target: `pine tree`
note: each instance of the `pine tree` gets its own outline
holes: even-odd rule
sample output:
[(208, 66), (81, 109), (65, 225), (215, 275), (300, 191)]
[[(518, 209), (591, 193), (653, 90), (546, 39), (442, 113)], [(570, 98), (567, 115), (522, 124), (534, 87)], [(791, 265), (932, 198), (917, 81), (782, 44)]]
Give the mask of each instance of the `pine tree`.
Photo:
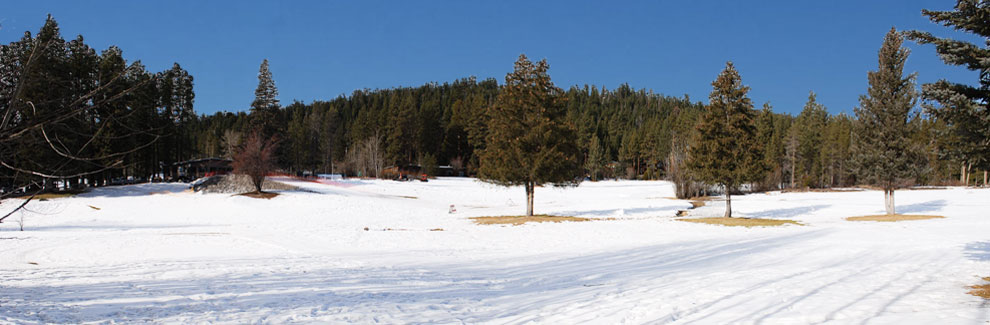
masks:
[(796, 127), (796, 123), (792, 123), (792, 125), (788, 128), (785, 140), (785, 157), (787, 173), (789, 178), (788, 187), (791, 188), (796, 188), (798, 184), (797, 182), (798, 176), (797, 170), (798, 160), (798, 127)]
[(822, 167), (821, 154), (823, 139), (823, 133), (825, 129), (828, 117), (828, 113), (823, 105), (817, 102), (817, 95), (813, 92), (809, 92), (808, 100), (802, 111), (797, 117), (795, 122), (797, 139), (796, 164), (796, 172), (800, 184), (806, 187), (822, 187)]
[(848, 176), (850, 153), (850, 147), (851, 135), (853, 128), (854, 120), (843, 112), (837, 115), (829, 117), (828, 125), (824, 135), (824, 139), (822, 147), (823, 159), (826, 177), (826, 182), (828, 186), (832, 186), (836, 185), (843, 186), (848, 184)]
[(554, 86), (548, 74), (549, 66), (545, 59), (533, 64), (524, 54), (514, 64), (514, 71), (507, 74), (503, 88), (491, 109), (486, 147), (480, 154), (479, 179), (502, 186), (524, 186), (527, 197), (527, 216), (533, 216), (533, 202), (535, 187), (549, 183), (555, 186), (576, 186), (580, 180), (580, 152), (576, 142), (577, 135), (575, 127), (563, 119), (565, 111), (561, 101), (561, 90)]
[(255, 92), (255, 98), (251, 105), (251, 112), (253, 125), (262, 135), (266, 139), (270, 138), (280, 133), (279, 112), (280, 107), (278, 98), (278, 92), (270, 71), (268, 60), (264, 59), (260, 67), (258, 77), (259, 82)]
[(732, 217), (731, 192), (737, 189), (740, 185), (762, 179), (765, 174), (762, 150), (756, 140), (755, 112), (751, 100), (747, 97), (748, 87), (742, 84), (740, 75), (731, 62), (727, 62), (725, 69), (712, 84), (713, 90), (709, 96), (709, 104), (696, 124), (688, 159), (687, 165), (697, 179), (705, 183), (719, 185), (725, 190), (726, 202), (725, 218)]
[(758, 142), (764, 145), (763, 156), (763, 162), (769, 172), (766, 178), (759, 183), (760, 190), (771, 190), (776, 188), (780, 182), (781, 172), (781, 167), (779, 164), (779, 155), (782, 155), (783, 147), (781, 138), (776, 134), (775, 123), (776, 117), (772, 110), (772, 107), (769, 102), (765, 103), (756, 120), (757, 132), (756, 138)]
[[(0, 129), (0, 188), (22, 188), (31, 190), (36, 194), (46, 190), (56, 190), (56, 182), (72, 188), (86, 177), (92, 186), (103, 184), (112, 177), (129, 176), (147, 177), (157, 165), (152, 144), (161, 136), (160, 104), (157, 86), (160, 76), (148, 73), (139, 61), (128, 65), (119, 48), (112, 46), (99, 55), (78, 36), (66, 43), (56, 22), (50, 15), (36, 36), (27, 31), (20, 41), (0, 46), (0, 116), (4, 116)], [(16, 192), (0, 193), (1, 200)]]
[(587, 169), (590, 175), (592, 181), (598, 181), (602, 170), (607, 162), (604, 149), (601, 145), (601, 142), (597, 136), (592, 136), (588, 149), (588, 155), (585, 164), (585, 169)]
[(858, 123), (854, 137), (854, 159), (859, 176), (884, 189), (886, 214), (894, 214), (894, 191), (904, 179), (915, 175), (915, 167), (920, 159), (911, 145), (910, 139), (911, 135), (910, 122), (912, 109), (917, 101), (914, 86), (914, 75), (903, 76), (904, 65), (910, 51), (902, 46), (903, 38), (893, 27), (885, 37), (879, 53), (879, 69), (868, 73), (869, 87), (866, 95), (860, 96), (860, 106), (855, 108)]
[[(978, 87), (941, 80), (921, 87), (924, 99), (934, 102), (925, 104), (926, 110), (948, 126), (938, 137), (947, 142), (940, 148), (942, 157), (961, 160), (963, 166), (960, 178), (963, 182), (968, 181), (967, 173), (970, 167), (976, 166), (985, 170), (990, 169), (990, 88), (990, 53), (985, 46), (947, 38), (939, 38), (927, 32), (917, 31), (906, 32), (908, 38), (922, 44), (934, 44), (939, 56), (945, 64), (960, 66), (979, 73), (980, 78)], [(925, 10), (921, 12), (933, 22), (982, 37), (990, 44), (990, 25), (986, 22), (990, 14), (990, 3), (979, 0), (958, 0), (954, 11), (935, 11)]]

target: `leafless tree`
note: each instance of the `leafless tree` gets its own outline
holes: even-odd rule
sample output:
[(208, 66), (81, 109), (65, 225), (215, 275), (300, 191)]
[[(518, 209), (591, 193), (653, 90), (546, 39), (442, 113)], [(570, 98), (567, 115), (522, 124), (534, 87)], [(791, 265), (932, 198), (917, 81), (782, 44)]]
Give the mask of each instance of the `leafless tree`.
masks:
[(234, 156), (233, 163), (234, 173), (247, 175), (250, 179), (255, 188), (257, 193), (261, 193), (265, 177), (275, 169), (274, 155), (277, 144), (277, 140), (273, 138), (266, 139), (258, 132), (254, 132), (245, 139), (238, 153)]
[(222, 153), (225, 158), (232, 159), (237, 152), (241, 144), (242, 134), (243, 133), (230, 129), (224, 131), (224, 133), (221, 139)]
[(450, 159), (450, 164), (452, 168), (456, 171), (462, 171), (464, 167), (464, 161), (462, 157), (458, 156)]
[(381, 177), (382, 171), (384, 168), (385, 159), (384, 157), (383, 138), (379, 131), (376, 131), (374, 135), (362, 141), (361, 148), (364, 157), (364, 161), (370, 172), (370, 171), (374, 171), (374, 177)]

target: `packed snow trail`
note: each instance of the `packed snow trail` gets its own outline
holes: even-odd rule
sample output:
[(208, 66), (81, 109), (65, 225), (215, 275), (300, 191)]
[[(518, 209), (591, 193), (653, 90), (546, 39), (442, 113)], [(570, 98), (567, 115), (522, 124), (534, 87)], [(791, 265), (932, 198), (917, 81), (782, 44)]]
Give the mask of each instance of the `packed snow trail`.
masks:
[[(273, 200), (184, 192), (181, 185), (149, 184), (100, 189), (75, 197), (39, 202), (25, 218), (26, 231), (20, 233), (12, 223), (0, 224), (0, 323), (175, 322), (531, 323), (980, 323), (990, 319), (986, 302), (966, 294), (967, 287), (990, 275), (989, 189), (955, 189), (898, 192), (899, 212), (945, 215), (945, 219), (890, 223), (844, 221), (844, 217), (882, 212), (882, 192), (758, 194), (734, 198), (734, 210), (745, 216), (794, 219), (806, 225), (769, 228), (735, 228), (679, 222), (672, 216), (691, 204), (670, 198), (673, 188), (666, 182), (588, 182), (575, 189), (538, 188), (536, 212), (599, 218), (592, 222), (535, 224), (511, 227), (473, 225), (468, 216), (519, 214), (523, 189), (504, 189), (465, 179), (440, 179), (426, 183), (359, 181), (347, 187), (300, 182), (301, 191), (283, 192)], [(718, 202), (691, 212), (696, 216), (721, 214)], [(450, 203), (458, 206), (458, 213), (447, 214)]]

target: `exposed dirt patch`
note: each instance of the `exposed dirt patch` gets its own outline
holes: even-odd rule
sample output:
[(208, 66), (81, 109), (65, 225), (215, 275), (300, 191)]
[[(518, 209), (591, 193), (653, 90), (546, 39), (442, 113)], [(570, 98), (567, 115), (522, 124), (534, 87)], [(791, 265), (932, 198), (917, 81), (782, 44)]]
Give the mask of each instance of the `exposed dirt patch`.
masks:
[(101, 208), (90, 205), (86, 205), (89, 207), (94, 210), (101, 210)]
[[(707, 196), (705, 197), (693, 197), (688, 199), (692, 206), (686, 210), (678, 210), (676, 214), (677, 217), (684, 217), (689, 216), (690, 210), (699, 208), (705, 206), (707, 201), (711, 201), (718, 200), (720, 197)], [(676, 199), (675, 197), (670, 199)]]
[(246, 193), (236, 194), (240, 196), (245, 196), (254, 198), (265, 199), (270, 199), (279, 195), (278, 193), (270, 192), (249, 192), (247, 193)]
[(688, 199), (689, 201), (692, 205), (692, 209), (693, 209), (705, 206), (707, 203), (705, 202), (712, 201), (720, 200), (724, 199), (722, 197), (710, 196), (705, 196), (703, 197), (693, 197)]
[[(980, 285), (976, 285), (969, 287), (973, 290), (969, 290), (968, 294), (980, 297), (986, 299), (990, 299), (990, 284), (984, 284)], [(981, 279), (984, 281), (990, 282), (990, 277), (985, 277)]]
[(481, 217), (475, 217), (471, 218), (476, 224), (483, 225), (521, 225), (530, 222), (542, 223), (543, 222), (552, 222), (556, 223), (563, 222), (580, 222), (594, 220), (588, 218), (565, 216), (536, 215), (532, 216), (503, 216)]
[(675, 219), (681, 221), (699, 223), (716, 225), (729, 226), (756, 227), (764, 227), (788, 225), (788, 224), (803, 225), (793, 220), (777, 219), (749, 218), (736, 218), (714, 217), (709, 218), (701, 218), (679, 219)]
[(873, 215), (863, 216), (849, 217), (845, 220), (852, 221), (866, 221), (889, 222), (920, 220), (933, 219), (944, 218), (943, 216), (931, 215), (910, 215), (895, 214), (891, 215)]

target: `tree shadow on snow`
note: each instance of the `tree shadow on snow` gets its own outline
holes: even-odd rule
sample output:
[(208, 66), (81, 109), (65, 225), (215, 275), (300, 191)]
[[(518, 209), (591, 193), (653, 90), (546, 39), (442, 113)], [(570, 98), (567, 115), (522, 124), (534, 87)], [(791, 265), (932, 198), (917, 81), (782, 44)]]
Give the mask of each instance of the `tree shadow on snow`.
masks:
[(814, 205), (812, 206), (805, 206), (790, 208), (767, 210), (754, 213), (745, 213), (746, 217), (761, 218), (791, 218), (809, 213), (826, 208), (831, 207), (831, 205)]
[(84, 198), (91, 197), (106, 197), (110, 198), (121, 197), (128, 197), (145, 196), (155, 194), (174, 193), (183, 192), (189, 188), (189, 184), (185, 183), (144, 183), (142, 184), (118, 185), (92, 188), (91, 191), (77, 195), (76, 197)]
[(974, 242), (970, 243), (967, 243), (964, 248), (964, 255), (971, 260), (978, 261), (990, 261), (990, 242)]
[(906, 205), (896, 207), (896, 212), (901, 213), (923, 213), (939, 211), (946, 206), (948, 202), (945, 200), (933, 200), (931, 201), (925, 202)]
[(671, 206), (651, 207), (629, 208), (606, 209), (594, 210), (555, 211), (551, 213), (557, 215), (583, 217), (607, 217), (619, 215), (640, 214), (648, 214), (662, 216), (674, 216), (678, 210), (683, 209), (690, 205), (685, 204), (684, 206)]
[[(793, 243), (817, 238), (825, 233), (822, 229), (785, 235), (737, 241), (705, 241), (658, 245), (509, 267), (491, 266), (503, 263), (408, 266), (380, 268), (333, 268), (299, 271), (266, 271), (280, 268), (249, 269), (238, 273), (235, 260), (228, 260), (216, 266), (209, 262), (155, 263), (125, 266), (133, 270), (150, 269), (144, 280), (39, 286), (0, 286), (0, 321), (77, 323), (88, 322), (143, 322), (164, 318), (195, 319), (225, 322), (250, 320), (279, 322), (277, 316), (288, 313), (299, 317), (291, 320), (321, 319), (346, 319), (352, 322), (385, 321), (465, 322), (472, 323), (502, 319), (517, 322), (533, 321), (537, 311), (552, 305), (580, 305), (595, 301), (603, 287), (615, 283), (653, 282), (668, 277), (672, 279), (669, 284), (661, 280), (659, 290), (666, 285), (674, 285), (676, 277), (696, 274), (699, 269), (720, 270), (731, 269), (738, 259)], [(231, 269), (234, 275), (176, 280), (160, 280), (159, 272), (177, 269), (209, 269), (219, 267)], [(319, 265), (319, 258), (286, 258), (282, 260), (254, 260), (240, 261), (251, 265)], [(112, 274), (113, 270), (90, 270), (96, 274)], [(0, 276), (14, 278), (17, 274), (0, 271)]]

